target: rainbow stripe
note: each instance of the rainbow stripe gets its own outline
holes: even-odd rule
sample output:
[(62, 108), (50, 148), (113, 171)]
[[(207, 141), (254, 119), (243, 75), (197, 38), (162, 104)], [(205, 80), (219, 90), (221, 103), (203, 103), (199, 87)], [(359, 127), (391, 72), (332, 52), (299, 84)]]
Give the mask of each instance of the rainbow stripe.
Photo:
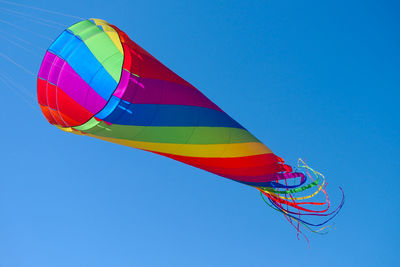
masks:
[[(94, 137), (111, 142), (156, 153), (235, 181), (257, 187), (263, 195), (267, 196), (273, 208), (283, 213), (292, 225), (301, 224), (306, 226), (313, 225), (299, 217), (306, 215), (325, 216), (324, 211), (303, 209), (302, 204), (315, 205), (329, 204), (329, 199), (324, 203), (308, 202), (300, 203), (295, 201), (311, 198), (321, 191), (326, 195), (321, 184), (314, 193), (307, 196), (293, 198), (291, 194), (301, 192), (318, 185), (319, 174), (304, 164), (298, 167), (303, 167), (306, 173), (312, 171), (317, 177), (316, 181), (304, 186), (306, 178), (312, 176), (296, 172), (254, 136), (198, 90), (173, 72), (135, 43), (123, 32), (116, 27), (102, 20), (92, 19), (82, 21), (68, 28), (54, 41), (45, 54), (38, 76), (38, 102), (47, 120), (52, 124), (65, 131)], [(286, 180), (300, 178), (300, 184), (288, 185)], [(278, 180), (284, 180), (286, 184), (280, 184)], [(311, 214), (304, 214), (299, 211), (305, 211)]]
[(198, 90), (170, 70), (130, 39), (125, 33), (101, 20), (93, 19), (80, 22), (65, 30), (54, 42), (47, 51), (38, 76), (38, 89), (39, 103), (48, 121), (64, 130), (84, 134), (108, 141), (156, 153), (246, 184), (260, 186), (268, 184), (266, 176), (277, 172), (290, 171), (290, 167), (284, 164), (282, 159), (274, 155), (267, 147)]

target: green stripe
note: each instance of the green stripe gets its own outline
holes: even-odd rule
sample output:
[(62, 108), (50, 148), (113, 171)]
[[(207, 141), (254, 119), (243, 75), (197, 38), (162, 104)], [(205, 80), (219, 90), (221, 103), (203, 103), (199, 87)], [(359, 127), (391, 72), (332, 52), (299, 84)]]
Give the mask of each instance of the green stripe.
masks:
[(311, 183), (301, 187), (292, 189), (284, 190), (277, 190), (271, 187), (258, 187), (264, 191), (266, 191), (279, 194), (289, 194), (301, 192), (313, 187), (319, 184), (319, 176), (316, 180)]
[(124, 57), (109, 37), (102, 29), (92, 22), (88, 20), (84, 20), (68, 28), (71, 32), (79, 37), (83, 41), (93, 54), (96, 58), (103, 66), (112, 77), (118, 83), (120, 79)]
[(97, 121), (93, 116), (90, 120), (83, 124), (78, 126), (74, 127), (73, 128), (80, 131), (87, 131), (87, 130), (92, 128), (98, 125), (101, 122)]
[(95, 127), (85, 130), (85, 132), (102, 137), (106, 137), (137, 141), (163, 143), (186, 144), (227, 144), (234, 143), (257, 142), (261, 142), (247, 131), (239, 128), (217, 127), (170, 127), (136, 126), (128, 126), (115, 124), (111, 125), (107, 125), (102, 122)]

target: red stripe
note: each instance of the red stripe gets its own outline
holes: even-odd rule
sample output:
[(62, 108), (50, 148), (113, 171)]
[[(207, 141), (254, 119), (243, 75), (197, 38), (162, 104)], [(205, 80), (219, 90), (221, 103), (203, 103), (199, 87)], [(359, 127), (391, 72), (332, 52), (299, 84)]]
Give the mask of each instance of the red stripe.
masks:
[(153, 152), (167, 157), (169, 157), (182, 162), (193, 165), (197, 165), (213, 167), (232, 168), (245, 168), (268, 165), (276, 163), (284, 163), (284, 160), (272, 153), (264, 154), (242, 157), (234, 157), (222, 158), (220, 157), (216, 158), (194, 157), (176, 155), (165, 153), (157, 152)]
[(168, 81), (190, 87), (196, 90), (192, 85), (180, 77), (160, 62), (150, 54), (130, 39), (127, 34), (126, 34), (114, 25), (110, 25), (115, 29), (119, 35), (124, 51), (124, 55), (125, 59), (124, 62), (123, 67), (132, 73), (136, 74), (141, 77), (148, 78), (152, 78), (161, 80)]
[(50, 124), (57, 125), (58, 125), (58, 124), (54, 119), (50, 113), (49, 108), (46, 106), (42, 106), (44, 105), (39, 104), (43, 114)]
[(50, 114), (55, 121), (56, 123), (54, 124), (59, 125), (63, 127), (67, 127), (68, 125), (63, 120), (58, 112), (59, 111), (54, 110), (50, 108), (49, 109)]
[(246, 168), (226, 168), (218, 167), (200, 166), (201, 165), (195, 166), (201, 168), (214, 173), (218, 173), (223, 176), (237, 177), (244, 176), (259, 176), (271, 174), (284, 171), (287, 169), (284, 164), (274, 163), (275, 164), (271, 164), (262, 166)]
[(51, 109), (46, 110), (45, 116), (50, 123), (59, 125), (64, 127), (71, 126), (77, 126), (82, 124), (88, 121), (94, 115), (78, 103), (68, 95), (64, 91), (52, 84), (45, 80), (38, 78), (37, 82), (38, 88), (38, 102), (42, 107), (46, 106)]
[[(270, 174), (269, 172), (263, 174), (257, 175), (252, 176), (248, 174), (238, 175), (226, 174), (217, 172), (209, 171), (217, 175), (233, 180), (242, 182), (261, 183), (276, 181), (276, 177), (271, 174), (274, 174), (280, 172), (290, 171), (292, 170), (290, 166), (288, 165), (278, 165), (277, 163), (276, 171), (271, 170)], [(209, 170), (204, 169), (207, 171)]]
[(47, 81), (46, 81), (42, 79), (38, 78), (37, 81), (37, 93), (38, 101), (40, 105), (47, 106), (46, 89), (46, 87)]
[(67, 126), (58, 112), (57, 104), (56, 99), (56, 90), (57, 90), (56, 86), (50, 83), (46, 82), (46, 93), (47, 105), (49, 108), (50, 115), (51, 115), (56, 122), (56, 124), (66, 127)]
[(245, 182), (269, 182), (265, 176), (279, 172), (291, 172), (293, 168), (283, 163), (283, 160), (272, 153), (252, 156), (231, 158), (204, 158), (181, 156), (151, 151), (151, 152), (168, 157), (181, 162), (230, 179)]
[[(80, 125), (86, 122), (91, 118), (95, 115), (94, 114), (90, 112), (78, 103), (72, 98), (68, 95), (62, 90), (58, 87), (57, 88), (57, 95), (58, 111), (63, 114), (70, 118), (72, 118), (76, 122), (73, 124), (68, 123), (71, 127)], [(64, 119), (64, 116), (61, 117)]]

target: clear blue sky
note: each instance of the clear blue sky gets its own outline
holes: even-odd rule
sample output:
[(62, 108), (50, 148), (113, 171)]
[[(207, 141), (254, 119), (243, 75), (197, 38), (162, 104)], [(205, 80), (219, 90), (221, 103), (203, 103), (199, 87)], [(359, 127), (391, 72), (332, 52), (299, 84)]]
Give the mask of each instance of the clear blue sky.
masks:
[[(399, 5), (397, 1), (172, 1), (101, 0), (93, 1), (72, 0), (66, 1), (27, 0), (19, 2), (87, 18), (94, 17), (104, 19), (124, 30), (135, 41), (182, 77), (193, 84), (289, 163), (293, 165), (300, 156), (311, 166), (324, 173), (329, 182), (328, 190), (334, 200), (339, 200), (338, 185), (342, 186), (346, 194), (346, 204), (335, 221), (335, 229), (325, 236), (310, 235), (311, 250), (304, 240), (297, 241), (296, 233), (281, 215), (267, 208), (254, 189), (156, 155), (88, 138), (67, 134), (48, 124), (28, 94), (36, 95), (35, 78), (0, 56), (0, 140), (1, 144), (0, 207), (0, 267), (226, 266), (393, 266), (398, 262), (400, 230), (399, 187), (400, 130), (399, 107), (400, 68)], [(9, 5), (0, 0), (0, 52), (35, 74), (38, 70), (44, 51), (52, 42), (32, 33), (36, 32), (53, 40), (64, 29), (78, 20)], [(12, 14), (4, 8), (57, 22), (64, 26), (49, 27)], [(14, 86), (6, 86), (4, 75), (13, 81)], [(18, 43), (29, 50), (25, 50), (10, 42)]]

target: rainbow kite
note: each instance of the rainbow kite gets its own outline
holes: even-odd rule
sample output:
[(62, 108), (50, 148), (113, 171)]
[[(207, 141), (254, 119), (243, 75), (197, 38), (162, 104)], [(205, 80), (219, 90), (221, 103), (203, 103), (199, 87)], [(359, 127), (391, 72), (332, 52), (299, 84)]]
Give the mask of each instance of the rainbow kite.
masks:
[[(273, 154), (271, 150), (211, 101), (197, 89), (165, 66), (129, 38), (126, 34), (116, 27), (100, 19), (90, 19), (79, 22), (65, 30), (49, 47), (44, 57), (37, 79), (38, 101), (44, 115), (50, 123), (65, 131), (94, 137), (108, 141), (156, 153), (235, 181), (254, 187), (259, 191), (268, 205), (281, 212), (298, 231), (301, 225), (312, 231), (319, 232), (312, 227), (321, 226), (335, 216), (343, 204), (344, 197), (338, 208), (328, 212), (330, 203), (325, 191), (325, 182), (321, 174), (313, 170), (301, 161), (298, 167), (304, 171), (293, 171), (291, 167), (285, 164), (283, 159)], [(322, 223), (313, 223), (304, 219), (310, 216), (328, 216)], [(324, 198), (321, 202), (305, 201), (321, 192)], [(313, 189), (311, 194), (303, 193), (309, 189)], [(324, 208), (312, 208), (320, 206)]]

